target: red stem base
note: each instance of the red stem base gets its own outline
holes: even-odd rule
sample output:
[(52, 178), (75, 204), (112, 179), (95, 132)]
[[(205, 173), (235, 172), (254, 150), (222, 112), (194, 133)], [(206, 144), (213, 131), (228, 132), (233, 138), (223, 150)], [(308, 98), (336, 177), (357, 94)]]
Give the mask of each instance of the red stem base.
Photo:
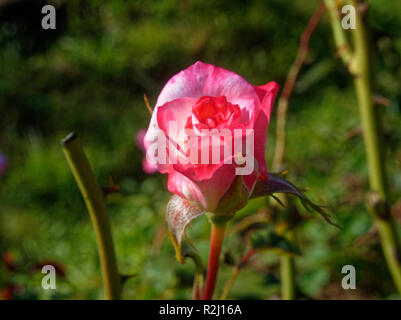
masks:
[(216, 283), (219, 266), (219, 259), (222, 246), (224, 238), (225, 225), (221, 226), (217, 226), (212, 224), (211, 236), (210, 245), (210, 250), (205, 288), (204, 294), (202, 298), (204, 300), (210, 300), (212, 299)]

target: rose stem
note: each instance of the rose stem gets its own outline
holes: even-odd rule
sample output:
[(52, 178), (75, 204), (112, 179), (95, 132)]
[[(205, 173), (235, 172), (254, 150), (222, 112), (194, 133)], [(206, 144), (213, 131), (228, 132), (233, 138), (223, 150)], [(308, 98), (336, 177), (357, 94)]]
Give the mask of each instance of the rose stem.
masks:
[(212, 299), (215, 287), (218, 272), (220, 252), (221, 252), (223, 241), (224, 240), (225, 224), (221, 224), (217, 225), (212, 223), (211, 235), (210, 244), (210, 249), (208, 265), (206, 281), (204, 294), (203, 296), (203, 300), (208, 300)]
[(81, 146), (78, 136), (74, 133), (70, 133), (61, 141), (61, 145), (77, 184), (82, 194), (95, 230), (101, 267), (103, 276), (105, 298), (109, 300), (121, 299), (121, 281), (118, 273), (114, 248), (112, 238), (111, 229), (102, 192), (97, 183), (93, 172)]
[(383, 145), (379, 111), (373, 102), (372, 82), (373, 78), (370, 51), (366, 27), (362, 16), (361, 9), (355, 1), (350, 2), (356, 9), (356, 28), (352, 30), (354, 47), (354, 56), (349, 56), (348, 51), (343, 49), (350, 47), (346, 43), (346, 39), (345, 35), (337, 35), (345, 31), (341, 27), (340, 16), (334, 0), (324, 0), (331, 14), (330, 18), (336, 46), (339, 54), (353, 76), (355, 89), (359, 107), (368, 166), (369, 178), (371, 192), (367, 196), (367, 205), (371, 213), (379, 232), (381, 244), (384, 256), (395, 285), (401, 295), (401, 279), (400, 246), (397, 240), (395, 222), (390, 213), (388, 199), (388, 185), (387, 187), (384, 153), (382, 149)]

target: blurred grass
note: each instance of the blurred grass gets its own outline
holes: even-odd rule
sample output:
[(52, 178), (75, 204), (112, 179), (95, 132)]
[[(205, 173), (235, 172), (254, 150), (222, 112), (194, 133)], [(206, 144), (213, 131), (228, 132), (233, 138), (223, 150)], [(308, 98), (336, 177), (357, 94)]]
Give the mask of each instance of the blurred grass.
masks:
[[(88, 215), (58, 143), (71, 130), (78, 131), (100, 184), (106, 185), (111, 174), (120, 188), (120, 192), (109, 197), (108, 204), (120, 270), (125, 274), (136, 274), (124, 286), (124, 297), (137, 299), (190, 298), (194, 266), (190, 260), (184, 267), (175, 262), (172, 247), (166, 237), (158, 251), (154, 238), (165, 230), (164, 210), (168, 197), (165, 176), (146, 176), (141, 169), (142, 154), (134, 143), (135, 132), (148, 125), (149, 115), (142, 100), (145, 92), (154, 104), (163, 85), (171, 76), (199, 59), (237, 72), (255, 85), (274, 80), (282, 84), (297, 51), (299, 38), (318, 1), (293, 0), (204, 2), (200, 1), (57, 1), (57, 31), (43, 31), (40, 27), (42, 1), (18, 1), (0, 6), (0, 142), (0, 149), (9, 159), (8, 171), (0, 179), (0, 253), (9, 252), (15, 254), (16, 272), (8, 271), (4, 263), (0, 267), (0, 289), (12, 283), (20, 286), (14, 298), (55, 299), (101, 297), (101, 280), (95, 241)], [(335, 55), (329, 27), (325, 18), (313, 36), (307, 62), (302, 70), (291, 101), (288, 123), (288, 158), (289, 178), (298, 185), (310, 187), (309, 196), (319, 203), (328, 205), (330, 212), (343, 229), (339, 231), (324, 223), (320, 217), (301, 212), (304, 220), (297, 230), (302, 255), (297, 261), (297, 284), (303, 297), (323, 298), (397, 298), (381, 255), (378, 239), (373, 235), (358, 245), (354, 242), (370, 233), (371, 221), (362, 201), (367, 185), (364, 149), (360, 135), (346, 136), (359, 125), (358, 111), (351, 81)], [(378, 93), (390, 99), (392, 104), (386, 108), (385, 129), (392, 204), (400, 203), (401, 177), (401, 82), (401, 3), (372, 0), (370, 14)], [(267, 253), (255, 258), (253, 263), (241, 272), (233, 288), (232, 298), (273, 298), (279, 294), (277, 255)], [(47, 292), (40, 288), (41, 274), (32, 267), (47, 260), (58, 262), (65, 270), (66, 276), (57, 280), (58, 290)], [(207, 256), (209, 227), (203, 216), (194, 222), (189, 232), (205, 261)], [(357, 269), (357, 289), (351, 293), (340, 290), (341, 266), (352, 263)], [(275, 113), (268, 132), (267, 163), (271, 163), (275, 140)], [(232, 236), (224, 247), (237, 255), (243, 246), (240, 236)], [(229, 266), (223, 266), (218, 291), (231, 270)], [(253, 212), (260, 204), (251, 203), (244, 211)], [(399, 205), (393, 209), (401, 220)]]

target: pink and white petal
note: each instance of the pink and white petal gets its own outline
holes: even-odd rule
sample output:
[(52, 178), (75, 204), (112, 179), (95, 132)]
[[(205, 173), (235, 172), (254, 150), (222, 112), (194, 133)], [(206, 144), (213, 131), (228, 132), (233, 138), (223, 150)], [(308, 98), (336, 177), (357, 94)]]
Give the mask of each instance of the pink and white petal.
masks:
[[(201, 138), (205, 139), (206, 137), (202, 137), (194, 136), (197, 140), (196, 149), (195, 147), (189, 151), (196, 150), (197, 154), (194, 158), (190, 160), (190, 153), (187, 158), (189, 163), (184, 164), (179, 162), (173, 165), (174, 169), (184, 175), (191, 180), (197, 182), (212, 179), (216, 172), (220, 167), (224, 166), (226, 171), (234, 172), (236, 167), (234, 151), (233, 132), (227, 130), (227, 134), (230, 133), (227, 137), (224, 135), (217, 135), (217, 141), (213, 138), (209, 137), (209, 144), (204, 146), (202, 145)], [(191, 161), (197, 159), (197, 163), (202, 163), (202, 159), (203, 155), (208, 155), (207, 160), (202, 164), (197, 164)], [(225, 150), (230, 151), (227, 155)], [(192, 138), (188, 144), (191, 145)], [(244, 133), (247, 131), (243, 130), (241, 131)], [(243, 136), (244, 142), (245, 140), (245, 136)], [(218, 157), (214, 159), (213, 157)]]
[(196, 103), (196, 99), (192, 98), (185, 97), (179, 98), (166, 103), (158, 107), (157, 114), (157, 123), (160, 129), (163, 130), (168, 137), (169, 135), (170, 124), (176, 126), (173, 129), (177, 137), (169, 137), (175, 142), (177, 142), (178, 133), (182, 132), (185, 128), (186, 122), (187, 124), (187, 119), (191, 117), (192, 113), (192, 106)]
[[(192, 106), (196, 99), (186, 98), (181, 98), (165, 104), (165, 105), (159, 107), (158, 110), (154, 110), (149, 128), (145, 135), (144, 142), (147, 154), (147, 161), (153, 165), (157, 166), (158, 170), (162, 173), (168, 173), (168, 164), (167, 160), (169, 141), (170, 138), (175, 146), (179, 142), (177, 141), (178, 133), (185, 128), (186, 119), (191, 115), (192, 110)], [(176, 125), (176, 129), (177, 137), (169, 137), (169, 126), (173, 120)], [(159, 144), (164, 148), (163, 152), (167, 157), (159, 157), (158, 152)], [(165, 140), (162, 143), (161, 139)], [(165, 160), (160, 160), (165, 158)]]
[(158, 155), (157, 156), (158, 150), (158, 140), (161, 135), (165, 133), (160, 129), (157, 123), (157, 113), (155, 109), (152, 114), (151, 120), (143, 140), (144, 145), (146, 152), (146, 160), (153, 165), (156, 166), (160, 173), (168, 173), (168, 166), (157, 163)]
[[(189, 179), (196, 182), (197, 183), (202, 181), (211, 179), (215, 173), (220, 167), (224, 165), (223, 163), (219, 164), (204, 164), (196, 166), (197, 165), (183, 165), (179, 163), (173, 166), (175, 170), (179, 172), (185, 176)], [(226, 164), (227, 166), (230, 164)]]
[(183, 97), (190, 97), (198, 99), (204, 96), (210, 96), (214, 97), (225, 96), (230, 103), (237, 104), (242, 108), (246, 108), (251, 111), (253, 106), (249, 106), (249, 102), (258, 101), (258, 96), (252, 85), (247, 82), (244, 78), (235, 73), (216, 66), (199, 61), (174, 76), (170, 79), (162, 90), (158, 98), (156, 106), (157, 107), (175, 99)]
[(170, 170), (168, 182), (168, 188), (170, 192), (177, 194), (189, 200), (200, 203), (205, 210), (212, 212), (217, 208), (220, 198), (226, 193), (235, 177), (232, 167), (221, 166), (215, 173), (211, 179), (196, 182), (196, 184), (191, 180), (182, 174), (174, 170)]
[(180, 173), (172, 169), (171, 169), (169, 173), (168, 180), (168, 189), (171, 193), (179, 195), (184, 198), (201, 204), (203, 208), (206, 208), (206, 199), (197, 185), (189, 179)]
[(163, 174), (168, 173), (169, 167), (167, 163), (161, 163), (160, 158), (159, 151), (159, 147), (160, 139), (165, 140), (165, 135), (163, 131), (158, 127), (156, 121), (155, 124), (149, 127), (144, 139), (144, 143), (146, 151), (146, 157), (145, 161), (151, 165), (157, 168), (158, 171)]

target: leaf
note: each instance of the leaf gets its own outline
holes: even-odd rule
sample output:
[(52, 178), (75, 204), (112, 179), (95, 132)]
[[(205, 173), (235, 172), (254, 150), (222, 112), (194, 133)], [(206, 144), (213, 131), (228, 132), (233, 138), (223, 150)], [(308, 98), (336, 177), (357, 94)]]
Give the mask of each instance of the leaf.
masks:
[(300, 200), (305, 209), (310, 212), (315, 211), (321, 215), (328, 223), (336, 227), (340, 228), (338, 225), (331, 221), (330, 216), (323, 208), (323, 207), (315, 204), (304, 195), (301, 190), (288, 181), (276, 174), (270, 173), (268, 175), (268, 179), (264, 181), (260, 179), (255, 186), (254, 190), (250, 198), (255, 198), (263, 196), (273, 195), (275, 193), (288, 193), (297, 196)]
[(184, 263), (184, 257), (182, 253), (181, 246), (183, 237), (185, 233), (186, 226), (194, 219), (204, 213), (205, 211), (195, 203), (176, 195), (173, 195), (167, 205), (166, 212), (166, 218), (168, 225), (170, 237), (174, 248), (176, 253), (176, 258), (179, 263)]
[(253, 250), (258, 251), (264, 250), (275, 251), (292, 255), (300, 255), (300, 250), (284, 237), (279, 235), (270, 229), (263, 229), (261, 230), (253, 231), (248, 234), (248, 241)]

